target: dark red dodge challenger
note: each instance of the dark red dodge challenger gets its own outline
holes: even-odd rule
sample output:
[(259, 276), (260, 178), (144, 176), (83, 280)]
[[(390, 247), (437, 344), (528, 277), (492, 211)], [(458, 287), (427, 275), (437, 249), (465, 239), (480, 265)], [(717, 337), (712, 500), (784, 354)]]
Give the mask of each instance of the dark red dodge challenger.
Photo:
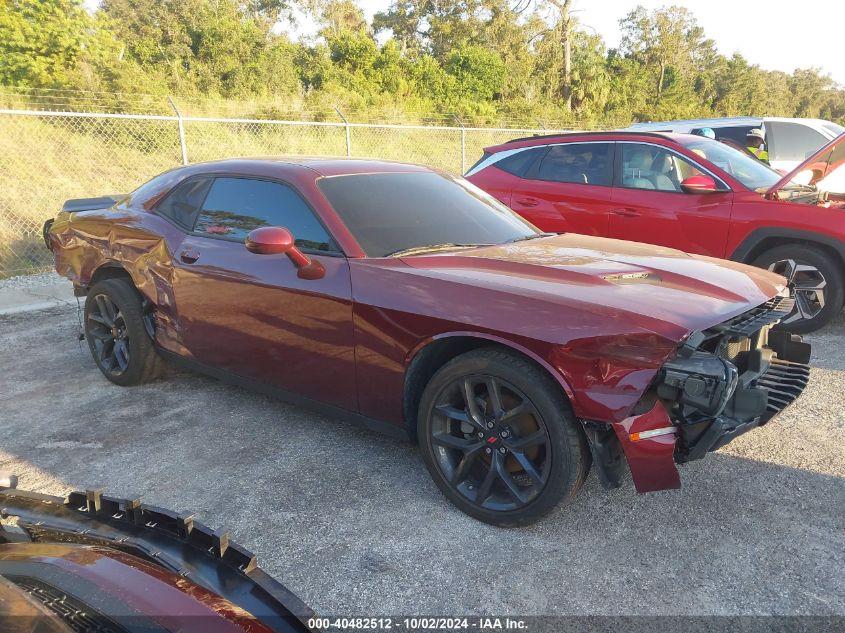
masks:
[(593, 462), (604, 486), (618, 486), (626, 460), (638, 492), (680, 487), (676, 463), (700, 458), (771, 418), (802, 393), (808, 378), (809, 347), (796, 335), (771, 329), (793, 306), (785, 278), (768, 271), (649, 245), (569, 234), (546, 235), (466, 181), (424, 167), (384, 162), (320, 159), (224, 160), (171, 170), (126, 196), (70, 201), (44, 232), (60, 273), (71, 279), (80, 295), (86, 295), (84, 332), (95, 360), (108, 380), (126, 386), (155, 378), (163, 358), (300, 403), (419, 439), (424, 459), (437, 485), (460, 509), (481, 520), (500, 525), (528, 524), (575, 494)]

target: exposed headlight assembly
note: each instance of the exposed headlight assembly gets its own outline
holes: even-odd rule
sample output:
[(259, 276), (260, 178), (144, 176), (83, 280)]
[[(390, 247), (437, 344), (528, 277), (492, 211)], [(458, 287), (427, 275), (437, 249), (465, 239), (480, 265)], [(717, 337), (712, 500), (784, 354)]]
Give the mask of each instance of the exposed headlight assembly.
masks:
[(656, 389), (659, 398), (677, 403), (679, 422), (691, 424), (704, 420), (718, 417), (735, 392), (738, 382), (738, 371), (735, 365), (708, 352), (698, 351), (687, 357), (679, 357), (664, 364), (661, 368)]

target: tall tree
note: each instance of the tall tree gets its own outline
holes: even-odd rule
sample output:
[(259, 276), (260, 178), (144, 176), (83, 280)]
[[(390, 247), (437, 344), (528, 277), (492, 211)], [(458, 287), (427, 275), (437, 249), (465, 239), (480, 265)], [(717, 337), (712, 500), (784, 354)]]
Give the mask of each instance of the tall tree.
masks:
[(702, 49), (713, 44), (705, 40), (703, 31), (690, 11), (684, 7), (672, 6), (655, 10), (649, 13), (644, 7), (638, 6), (620, 21), (620, 26), (623, 36), (619, 47), (622, 52), (640, 62), (648, 69), (655, 72), (655, 103), (659, 102), (666, 86), (667, 72), (671, 67), (673, 71), (673, 78), (689, 77), (689, 73)]
[(572, 17), (570, 12), (572, 3), (572, 0), (548, 0), (549, 3), (556, 8), (559, 14), (557, 24), (563, 56), (563, 62), (561, 72), (561, 94), (565, 111), (571, 111), (572, 107), (572, 53), (571, 49), (572, 27)]
[(84, 8), (81, 0), (0, 0), (0, 84), (24, 87), (41, 87), (54, 88), (79, 86), (79, 64), (94, 43), (92, 35), (94, 21)]

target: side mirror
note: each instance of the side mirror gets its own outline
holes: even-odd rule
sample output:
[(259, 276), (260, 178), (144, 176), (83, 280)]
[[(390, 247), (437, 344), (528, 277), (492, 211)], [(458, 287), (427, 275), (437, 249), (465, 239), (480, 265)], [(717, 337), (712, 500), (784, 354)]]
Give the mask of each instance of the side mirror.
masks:
[(293, 235), (286, 227), (260, 227), (250, 232), (245, 239), (245, 247), (252, 253), (262, 255), (285, 254), (298, 270), (298, 277), (305, 279), (318, 279), (324, 276), (325, 270), (320, 262), (312, 260), (296, 247)]
[(687, 178), (680, 183), (682, 190), (687, 193), (694, 193), (698, 194), (703, 193), (713, 193), (719, 191), (715, 181), (712, 177), (704, 175), (695, 175)]

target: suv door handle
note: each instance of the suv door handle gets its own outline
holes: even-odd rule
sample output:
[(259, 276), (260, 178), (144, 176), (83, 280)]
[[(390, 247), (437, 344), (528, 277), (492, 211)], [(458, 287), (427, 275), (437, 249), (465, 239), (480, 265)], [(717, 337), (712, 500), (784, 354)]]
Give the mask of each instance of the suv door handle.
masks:
[(196, 262), (200, 256), (199, 252), (193, 249), (184, 249), (180, 254), (180, 259), (185, 263), (191, 264)]
[(537, 199), (529, 197), (525, 197), (523, 198), (518, 198), (514, 201), (518, 204), (525, 207), (535, 207), (540, 203)]
[(637, 210), (629, 208), (621, 208), (612, 210), (613, 214), (625, 217), (637, 217), (641, 215)]

